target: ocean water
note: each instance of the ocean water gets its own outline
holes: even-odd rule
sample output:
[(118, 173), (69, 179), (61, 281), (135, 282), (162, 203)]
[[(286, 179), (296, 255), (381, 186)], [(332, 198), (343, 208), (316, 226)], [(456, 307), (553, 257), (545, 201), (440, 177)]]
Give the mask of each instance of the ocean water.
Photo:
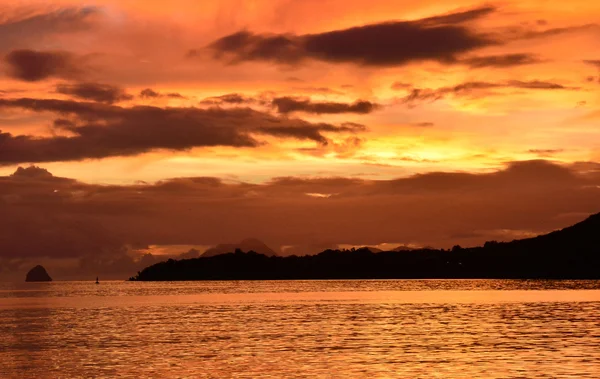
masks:
[(300, 378), (600, 378), (600, 282), (590, 281), (419, 280), (368, 281), (257, 281), (153, 283), (107, 282), (96, 285), (92, 282), (0, 283), (0, 378)]

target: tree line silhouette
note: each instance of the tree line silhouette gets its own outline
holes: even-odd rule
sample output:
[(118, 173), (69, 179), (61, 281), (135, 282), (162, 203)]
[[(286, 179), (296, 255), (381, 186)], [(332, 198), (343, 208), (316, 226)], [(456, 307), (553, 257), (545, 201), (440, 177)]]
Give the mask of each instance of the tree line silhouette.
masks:
[(180, 260), (170, 260), (149, 266), (130, 279), (136, 281), (219, 280), (315, 279), (389, 279), (412, 278), (504, 278), (527, 279), (600, 279), (600, 214), (596, 214), (582, 222), (558, 231), (532, 238), (505, 242), (490, 241), (479, 247), (463, 248), (458, 245), (449, 250), (441, 249), (425, 249), (406, 251), (386, 251), (375, 253), (366, 248), (343, 250), (327, 250), (312, 256), (269, 257), (251, 251), (246, 253), (238, 249), (234, 252), (215, 256)]

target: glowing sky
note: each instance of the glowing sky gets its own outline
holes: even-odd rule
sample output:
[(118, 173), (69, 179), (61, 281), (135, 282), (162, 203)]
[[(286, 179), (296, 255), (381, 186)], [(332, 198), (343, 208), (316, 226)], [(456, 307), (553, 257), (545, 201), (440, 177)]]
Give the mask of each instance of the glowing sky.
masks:
[[(0, 1), (0, 174), (8, 184), (17, 168), (36, 164), (58, 177), (74, 179), (78, 185), (126, 191), (172, 178), (211, 178), (226, 186), (260, 186), (273, 189), (284, 203), (299, 195), (282, 190), (282, 180), (304, 180), (307, 201), (335, 201), (334, 196), (355, 185), (363, 196), (367, 182), (383, 196), (390, 196), (384, 183), (447, 175), (454, 191), (464, 177), (480, 179), (499, 175), (506, 179), (505, 205), (521, 192), (520, 181), (545, 178), (535, 186), (556, 185), (565, 172), (579, 179), (596, 178), (600, 156), (600, 52), (600, 2), (588, 1), (505, 1), (497, 4), (471, 1), (328, 0), (116, 1), (60, 1)], [(447, 245), (462, 239), (450, 237), (474, 231), (474, 220), (454, 223), (438, 236), (407, 224), (390, 224), (390, 229), (409, 228), (395, 236), (373, 230), (357, 238), (332, 230), (329, 235), (299, 224), (291, 233), (270, 233), (272, 219), (257, 229), (237, 225), (229, 235), (233, 240), (250, 236), (268, 239), (278, 246), (295, 245), (308, 234), (314, 243), (357, 244), (411, 243)], [(566, 224), (563, 215), (580, 215), (597, 211), (595, 191), (585, 204), (568, 203), (524, 226), (516, 215), (491, 226), (473, 243), (495, 236), (502, 239)], [(208, 246), (227, 238), (226, 232), (194, 238), (176, 234), (156, 239), (123, 236), (124, 244)], [(27, 190), (4, 189), (0, 206), (17, 211), (6, 196), (19, 196)], [(396, 212), (430, 212), (403, 199)], [(435, 202), (423, 195), (422, 203), (436, 203), (448, 191), (444, 183), (434, 191)], [(215, 212), (227, 212), (237, 205), (228, 203)], [(334, 180), (319, 190), (322, 180)], [(595, 188), (596, 184), (585, 182), (584, 188)], [(549, 204), (536, 202), (535, 210)], [(499, 230), (514, 230), (498, 237)], [(248, 196), (234, 191), (233, 198)]]
[[(136, 180), (154, 180), (177, 176), (218, 176), (260, 182), (276, 176), (303, 175), (317, 176), (332, 175), (389, 178), (418, 172), (497, 169), (508, 161), (547, 158), (562, 162), (599, 160), (596, 107), (598, 103), (600, 27), (595, 24), (600, 6), (588, 1), (562, 3), (535, 1), (506, 2), (497, 6), (472, 2), (330, 1), (268, 1), (91, 2), (82, 7), (80, 2), (27, 2), (14, 6), (3, 4), (0, 48), (3, 55), (2, 99), (27, 98), (85, 102), (94, 101), (93, 88), (82, 89), (82, 97), (71, 91), (84, 84), (104, 85), (110, 93), (102, 100), (127, 109), (143, 105), (164, 108), (252, 108), (284, 120), (295, 119), (338, 126), (347, 123), (362, 123), (364, 129), (321, 132), (322, 141), (282, 134), (253, 135), (259, 146), (239, 147), (223, 140), (220, 146), (206, 146), (201, 140), (169, 150), (152, 140), (133, 153), (106, 153), (99, 156), (80, 154), (73, 159), (40, 152), (38, 159), (54, 173), (93, 182), (130, 183)], [(49, 137), (70, 134), (51, 122), (61, 114), (1, 105), (2, 132), (14, 137), (28, 135)], [(12, 173), (18, 164), (38, 163), (27, 155), (13, 159), (0, 154), (1, 173)], [(280, 99), (299, 100), (299, 106), (286, 111), (276, 105)], [(338, 108), (322, 109), (306, 107), (310, 103), (340, 103)], [(222, 41), (237, 34), (248, 38), (238, 38), (238, 46), (228, 46)], [(157, 139), (170, 133), (167, 123), (158, 124)], [(372, 107), (351, 107), (359, 100)], [(27, 49), (30, 56), (13, 57)], [(145, 89), (153, 96), (139, 95)], [(185, 139), (188, 129), (178, 137)]]

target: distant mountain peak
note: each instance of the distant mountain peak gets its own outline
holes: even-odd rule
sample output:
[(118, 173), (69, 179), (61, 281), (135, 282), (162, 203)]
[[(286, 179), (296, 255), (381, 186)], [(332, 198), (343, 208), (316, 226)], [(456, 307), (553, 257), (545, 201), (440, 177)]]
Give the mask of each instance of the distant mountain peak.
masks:
[(263, 242), (255, 238), (245, 238), (239, 243), (240, 245), (247, 244), (265, 245), (266, 246)]
[(254, 252), (268, 256), (276, 256), (278, 255), (274, 250), (269, 247), (263, 242), (255, 238), (244, 238), (241, 242), (232, 244), (219, 244), (216, 246), (205, 251), (201, 256), (204, 257), (209, 257), (224, 254), (235, 252), (238, 249), (244, 252), (254, 251)]
[(418, 250), (418, 248), (416, 248), (406, 245), (401, 245), (391, 250), (394, 251), (409, 251)]

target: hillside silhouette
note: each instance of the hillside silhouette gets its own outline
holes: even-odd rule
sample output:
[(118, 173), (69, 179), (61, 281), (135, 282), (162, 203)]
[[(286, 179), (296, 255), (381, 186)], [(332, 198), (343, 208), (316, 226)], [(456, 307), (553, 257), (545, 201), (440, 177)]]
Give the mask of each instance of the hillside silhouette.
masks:
[(252, 251), (245, 253), (239, 249), (231, 253), (209, 257), (181, 260), (170, 260), (147, 267), (129, 280), (142, 281), (216, 280), (299, 279), (352, 279), (449, 278), (503, 278), (526, 279), (600, 279), (600, 214), (596, 214), (575, 225), (545, 235), (509, 242), (488, 241), (482, 247), (466, 248), (456, 246), (449, 250), (425, 249), (406, 251), (391, 251), (373, 252), (368, 248), (345, 250), (326, 250), (314, 256), (269, 257)]
[(205, 251), (200, 257), (210, 257), (218, 255), (226, 254), (232, 252), (236, 250), (247, 251), (251, 251), (268, 256), (277, 256), (276, 252), (267, 246), (266, 244), (259, 240), (251, 238), (243, 239), (239, 244), (220, 244), (216, 246)]

